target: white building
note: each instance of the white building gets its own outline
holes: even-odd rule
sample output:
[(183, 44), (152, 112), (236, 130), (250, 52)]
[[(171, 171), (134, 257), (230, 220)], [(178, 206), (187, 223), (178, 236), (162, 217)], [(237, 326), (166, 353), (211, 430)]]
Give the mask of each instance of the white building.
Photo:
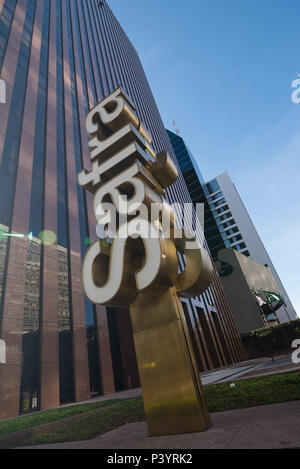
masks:
[(205, 188), (209, 204), (214, 216), (226, 247), (235, 249), (248, 256), (258, 263), (269, 266), (279, 288), (279, 292), (284, 299), (287, 307), (282, 306), (276, 313), (280, 322), (285, 322), (296, 319), (297, 315), (285, 289), (269, 256), (245, 207), (227, 171), (206, 184)]

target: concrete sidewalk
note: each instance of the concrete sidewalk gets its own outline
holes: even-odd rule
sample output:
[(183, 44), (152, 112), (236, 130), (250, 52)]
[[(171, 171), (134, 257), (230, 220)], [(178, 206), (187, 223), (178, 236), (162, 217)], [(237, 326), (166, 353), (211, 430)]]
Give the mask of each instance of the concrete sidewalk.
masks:
[(300, 448), (300, 401), (291, 402), (215, 413), (211, 414), (213, 426), (208, 432), (150, 438), (147, 435), (147, 428), (146, 423), (136, 423), (127, 425), (91, 440), (34, 447), (29, 448), (50, 449), (273, 449)]

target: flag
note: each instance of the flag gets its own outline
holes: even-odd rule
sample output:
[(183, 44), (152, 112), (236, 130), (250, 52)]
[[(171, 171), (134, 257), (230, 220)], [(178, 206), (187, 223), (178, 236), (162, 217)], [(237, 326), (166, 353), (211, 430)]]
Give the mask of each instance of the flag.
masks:
[(279, 305), (285, 305), (286, 307), (286, 304), (283, 298), (280, 294), (269, 292), (265, 292), (267, 298), (271, 303), (274, 302), (281, 304)]
[(266, 298), (267, 296), (268, 301), (273, 302), (281, 302), (281, 300), (280, 295), (273, 293), (269, 292), (265, 292), (266, 294)]

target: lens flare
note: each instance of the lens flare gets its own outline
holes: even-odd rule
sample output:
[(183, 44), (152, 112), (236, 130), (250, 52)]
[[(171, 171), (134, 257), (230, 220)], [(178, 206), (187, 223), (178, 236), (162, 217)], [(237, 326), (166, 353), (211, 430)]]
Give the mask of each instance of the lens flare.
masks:
[(57, 239), (57, 236), (53, 231), (49, 230), (44, 230), (39, 234), (39, 238), (44, 245), (46, 246), (50, 246), (55, 244)]

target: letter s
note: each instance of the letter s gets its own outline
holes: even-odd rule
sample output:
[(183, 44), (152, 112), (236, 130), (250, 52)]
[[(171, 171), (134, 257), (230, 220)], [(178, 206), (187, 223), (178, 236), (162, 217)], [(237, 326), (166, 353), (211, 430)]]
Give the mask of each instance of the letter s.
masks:
[(296, 104), (300, 102), (300, 79), (295, 79), (292, 84), (292, 87), (297, 89), (294, 91), (293, 92), (291, 97), (292, 101), (292, 102)]
[[(120, 227), (113, 241), (111, 246), (100, 239), (93, 244), (87, 252), (83, 262), (82, 275), (82, 284), (86, 295), (94, 304), (103, 304), (111, 306), (128, 306), (133, 303), (139, 292), (148, 289), (152, 291), (163, 291), (175, 284), (178, 271), (178, 260), (175, 246), (170, 240), (157, 237), (148, 237), (150, 226), (148, 220), (140, 220), (140, 225), (144, 224), (139, 235), (143, 243), (143, 248), (140, 253), (125, 245), (130, 244), (129, 239), (124, 236), (122, 231), (124, 227)], [(126, 231), (134, 235), (135, 219), (126, 224)]]

